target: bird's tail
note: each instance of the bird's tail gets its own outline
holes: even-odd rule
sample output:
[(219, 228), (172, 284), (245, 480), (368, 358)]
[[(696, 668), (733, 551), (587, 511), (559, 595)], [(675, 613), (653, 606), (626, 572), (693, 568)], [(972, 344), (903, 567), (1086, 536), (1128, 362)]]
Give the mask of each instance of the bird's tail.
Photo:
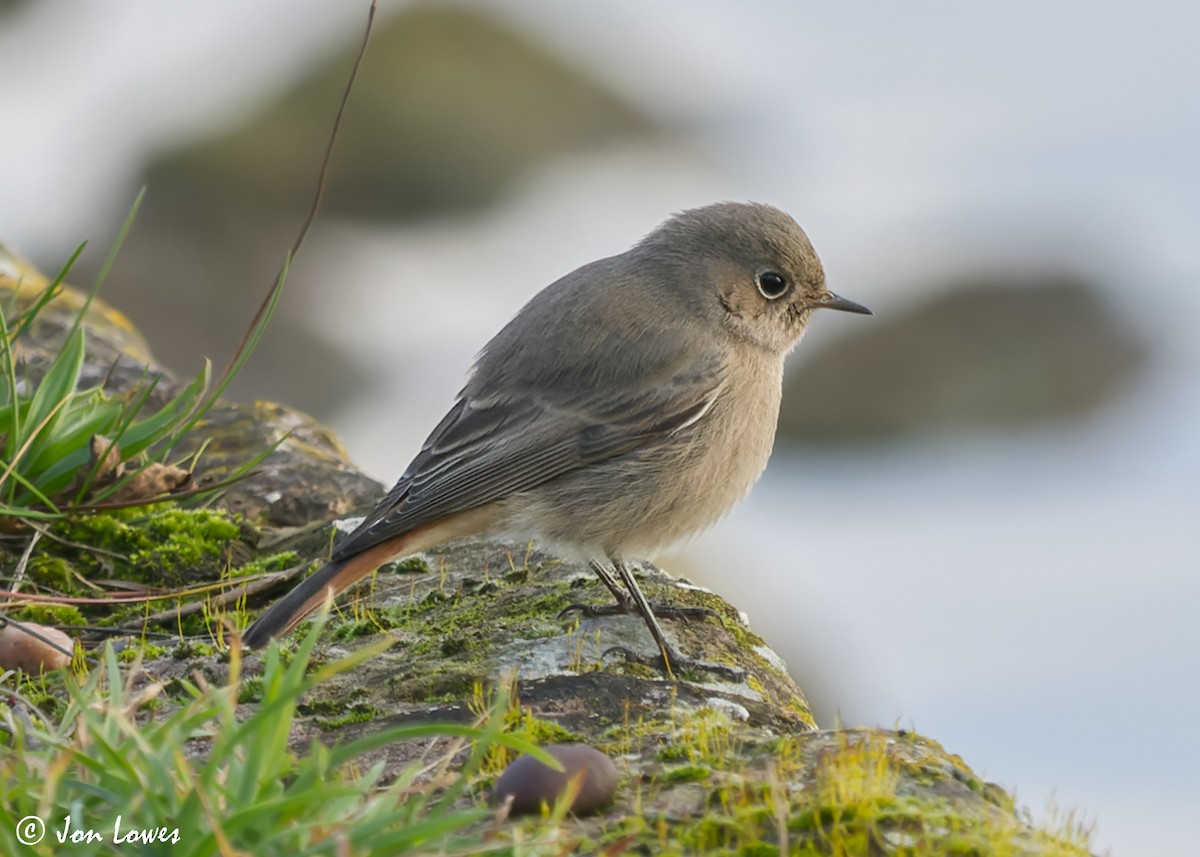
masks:
[(260, 616), (242, 635), (242, 644), (251, 650), (266, 646), (270, 639), (286, 634), (328, 599), (333, 598), (395, 556), (396, 552), (392, 546), (384, 544), (342, 560), (327, 563), (297, 586)]
[(328, 599), (334, 597), (388, 561), (433, 547), (446, 541), (487, 531), (495, 522), (497, 514), (496, 503), (455, 514), (382, 541), (348, 557), (327, 563), (263, 613), (242, 635), (242, 644), (250, 649), (262, 648), (272, 639), (287, 633)]

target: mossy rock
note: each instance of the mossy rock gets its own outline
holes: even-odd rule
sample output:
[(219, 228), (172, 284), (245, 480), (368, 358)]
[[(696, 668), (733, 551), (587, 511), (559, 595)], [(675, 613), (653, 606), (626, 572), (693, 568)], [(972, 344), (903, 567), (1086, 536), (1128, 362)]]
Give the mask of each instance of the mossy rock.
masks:
[[(571, 837), (575, 853), (735, 854), (1018, 855), (1087, 856), (1090, 832), (1071, 823), (1039, 828), (1001, 788), (987, 783), (936, 742), (909, 732), (874, 729), (816, 730), (806, 702), (781, 663), (723, 600), (644, 565), (637, 572), (650, 600), (711, 608), (716, 618), (665, 621), (666, 631), (681, 652), (743, 668), (746, 678), (733, 682), (698, 670), (675, 679), (603, 656), (609, 645), (624, 645), (649, 655), (652, 642), (636, 616), (573, 620), (560, 614), (572, 602), (604, 603), (610, 596), (588, 569), (522, 544), (463, 542), (421, 555), (398, 568), (386, 568), (344, 597), (317, 659), (335, 659), (353, 648), (391, 638), (394, 644), (351, 672), (337, 676), (314, 691), (310, 714), (291, 735), (298, 752), (314, 739), (335, 743), (358, 739), (387, 726), (430, 721), (469, 722), (488, 707), (491, 688), (508, 683), (515, 689), (511, 728), (541, 743), (591, 743), (614, 758), (623, 777), (614, 805), (598, 816), (566, 823), (551, 835), (540, 821), (513, 821), (488, 831), (501, 841), (528, 842), (539, 836)], [(374, 755), (395, 773), (430, 750), (425, 744), (395, 744)], [(499, 752), (484, 769), (475, 800), (512, 757)], [(165, 666), (182, 674), (196, 666), (187, 662)]]
[[(173, 624), (163, 615), (173, 607), (208, 601), (260, 574), (280, 571), (283, 557), (300, 560), (279, 542), (301, 535), (306, 558), (318, 557), (330, 545), (329, 521), (369, 507), (382, 487), (350, 466), (342, 445), (332, 433), (303, 413), (269, 402), (243, 406), (220, 401), (172, 453), (182, 461), (194, 457), (196, 484), (216, 484), (263, 455), (253, 474), (223, 489), (207, 508), (182, 509), (171, 506), (111, 510), (52, 522), (24, 569), (30, 584), (79, 601), (79, 608), (46, 615), (44, 605), (33, 612), (62, 626), (86, 625), (155, 633), (212, 635), (220, 618), (206, 607)], [(182, 383), (155, 361), (146, 340), (123, 314), (97, 298), (89, 304), (84, 318), (85, 352), (79, 387), (101, 386), (112, 397), (126, 397), (151, 382), (156, 386), (143, 408), (155, 410), (182, 389)], [(58, 353), (85, 302), (85, 294), (67, 285), (43, 307), (16, 345), (24, 379), (35, 384)], [(0, 299), (15, 313), (28, 306), (51, 285), (47, 277), (19, 256), (0, 245)], [(0, 541), (0, 574), (14, 570), (20, 561), (21, 542)], [(92, 630), (85, 643), (108, 638), (111, 632)], [(19, 535), (30, 531), (14, 520), (8, 529)]]
[[(256, 467), (254, 475), (226, 489), (215, 506), (239, 514), (254, 527), (299, 527), (326, 522), (370, 505), (381, 491), (381, 485), (353, 468), (338, 437), (306, 414), (283, 405), (259, 402), (244, 405), (222, 401), (213, 406), (195, 432), (177, 446), (178, 458), (185, 459), (205, 447), (197, 460), (196, 481), (220, 481), (274, 448)], [(155, 359), (145, 338), (124, 315), (96, 297), (89, 306), (85, 318), (85, 357), (79, 387), (84, 388), (100, 385), (112, 396), (124, 396), (151, 383), (156, 385), (143, 408), (158, 409), (180, 391), (184, 384)], [(39, 312), (33, 325), (20, 339), (18, 356), (28, 377), (35, 383), (60, 350), (86, 295), (68, 285)], [(29, 304), (51, 284), (47, 277), (22, 258), (0, 245), (0, 301), (14, 296), (17, 311)]]

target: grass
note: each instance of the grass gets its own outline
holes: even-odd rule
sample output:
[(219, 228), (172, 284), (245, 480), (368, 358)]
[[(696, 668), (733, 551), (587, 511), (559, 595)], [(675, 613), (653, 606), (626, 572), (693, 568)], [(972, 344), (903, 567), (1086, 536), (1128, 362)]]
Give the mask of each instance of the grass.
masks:
[[(189, 462), (171, 460), (173, 450), (204, 418), (253, 351), (272, 314), (284, 280), (280, 278), (227, 370), (215, 387), (211, 383), (211, 368), (206, 360), (200, 373), (155, 410), (148, 405), (163, 377), (146, 369), (141, 384), (117, 394), (106, 389), (106, 379), (89, 387), (81, 384), (87, 357), (86, 318), (140, 206), (140, 193), (122, 226), (94, 284), (81, 301), (59, 347), (43, 370), (26, 359), (32, 348), (27, 341), (43, 314), (65, 291), (64, 281), (87, 243), (81, 244), (52, 281), (39, 283), (37, 275), (15, 280), (6, 301), (0, 302), (0, 515), (27, 521), (51, 520), (87, 510), (147, 504), (211, 493), (228, 484), (191, 487)], [(231, 478), (236, 479), (248, 473), (256, 461)]]
[[(499, 749), (549, 758), (524, 738), (504, 731), (512, 710), (503, 688), (475, 725), (427, 724), (392, 727), (331, 748), (314, 739), (302, 755), (288, 745), (300, 702), (325, 680), (354, 668), (380, 649), (369, 646), (333, 663), (315, 667), (311, 656), (324, 622), (317, 622), (288, 659), (273, 645), (264, 658), (259, 702), (244, 714), (238, 702), (243, 683), (239, 651), (230, 652), (228, 683), (216, 687), (202, 681), (182, 681), (172, 689), (141, 672), (136, 664), (123, 670), (114, 649), (106, 647), (100, 667), (67, 683), (65, 712), (53, 721), (22, 701), (1, 712), (9, 746), (0, 753), (0, 854), (65, 854), (57, 837), (67, 831), (83, 839), (65, 842), (74, 856), (128, 853), (186, 855), (397, 855), (481, 848), (484, 821), (494, 814), (469, 795), (476, 773)], [(427, 760), (407, 764), (389, 783), (383, 783), (384, 760), (370, 761), (371, 755), (396, 742), (422, 742), (438, 748)], [(32, 839), (43, 826), (47, 829), (39, 843), (27, 844), (17, 837)]]

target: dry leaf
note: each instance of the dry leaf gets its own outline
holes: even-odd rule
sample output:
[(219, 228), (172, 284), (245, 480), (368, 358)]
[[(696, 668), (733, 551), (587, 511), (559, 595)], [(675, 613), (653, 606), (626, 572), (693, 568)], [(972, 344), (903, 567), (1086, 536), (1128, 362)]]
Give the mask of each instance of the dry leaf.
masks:
[(185, 488), (191, 483), (192, 473), (178, 466), (158, 463), (150, 463), (117, 492), (114, 499), (121, 502), (156, 498)]
[(84, 478), (100, 462), (96, 470), (94, 479), (97, 484), (120, 477), (123, 472), (121, 451), (117, 444), (102, 435), (96, 434), (91, 437), (90, 446), (91, 458), (83, 473)]

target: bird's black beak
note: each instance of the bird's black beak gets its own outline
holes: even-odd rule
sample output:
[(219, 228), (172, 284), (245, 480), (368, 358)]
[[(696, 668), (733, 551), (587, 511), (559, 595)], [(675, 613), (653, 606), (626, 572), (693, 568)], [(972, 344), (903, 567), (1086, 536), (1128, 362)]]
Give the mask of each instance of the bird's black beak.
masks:
[(848, 312), (860, 314), (873, 315), (872, 311), (866, 307), (860, 304), (830, 292), (826, 297), (814, 303), (814, 306), (821, 308), (828, 308)]

